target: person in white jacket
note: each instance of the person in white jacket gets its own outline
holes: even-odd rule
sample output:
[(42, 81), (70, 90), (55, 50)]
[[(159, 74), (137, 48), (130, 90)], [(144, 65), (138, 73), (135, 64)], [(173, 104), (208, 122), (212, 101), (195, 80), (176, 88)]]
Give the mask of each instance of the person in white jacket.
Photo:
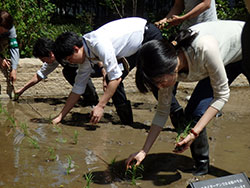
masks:
[(154, 85), (159, 88), (159, 97), (157, 110), (153, 120), (151, 128), (143, 148), (138, 152), (131, 155), (127, 160), (127, 168), (131, 165), (131, 161), (136, 160), (138, 166), (149, 151), (166, 122), (169, 114), (171, 101), (171, 94), (176, 81), (191, 82), (199, 81), (185, 109), (185, 115), (188, 120), (192, 120), (194, 126), (188, 136), (177, 144), (178, 147), (182, 147), (178, 152), (184, 152), (191, 144), (191, 151), (195, 164), (194, 175), (201, 175), (209, 173), (209, 147), (205, 127), (210, 121), (223, 107), (228, 100), (230, 93), (229, 86), (238, 75), (244, 72), (242, 68), (241, 34), (245, 22), (237, 21), (216, 21), (212, 22), (205, 22), (192, 26), (187, 30), (183, 30), (172, 43), (156, 40), (145, 43), (139, 51), (139, 60), (137, 64), (136, 79), (136, 84), (140, 92), (146, 92)]

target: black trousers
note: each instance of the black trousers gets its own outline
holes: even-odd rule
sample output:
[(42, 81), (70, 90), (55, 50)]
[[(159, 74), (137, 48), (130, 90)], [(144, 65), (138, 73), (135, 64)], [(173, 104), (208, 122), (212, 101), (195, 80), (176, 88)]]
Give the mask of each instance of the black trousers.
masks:
[[(96, 89), (94, 85), (91, 80), (91, 78), (89, 78), (86, 88), (86, 89), (83, 95), (82, 95), (84, 98), (84, 100), (89, 100), (90, 102), (92, 101), (96, 103), (97, 101), (98, 103), (98, 96), (96, 92)], [(77, 71), (78, 67), (76, 66), (65, 65), (62, 71), (65, 78), (69, 83), (73, 86), (75, 82), (75, 78), (77, 74)]]
[[(144, 38), (144, 39), (142, 43), (143, 44), (149, 41), (154, 40), (163, 40), (162, 34), (160, 30), (153, 24), (151, 23), (147, 23), (145, 27)], [(126, 103), (127, 100), (125, 91), (123, 83), (121, 82), (112, 98), (113, 102), (115, 106)], [(172, 97), (171, 112), (171, 113), (181, 108), (180, 104), (179, 104), (174, 95), (175, 95), (177, 86), (179, 84), (176, 84), (174, 92)], [(137, 54), (139, 53), (136, 53), (131, 56), (127, 57), (126, 58), (130, 66), (130, 71), (136, 66), (137, 62)], [(154, 88), (153, 88), (152, 92), (155, 98), (158, 100), (158, 88), (156, 87)]]
[(249, 14), (245, 25), (244, 26), (242, 33), (242, 53), (243, 59), (242, 63), (244, 74), (247, 78), (250, 83), (250, 14)]

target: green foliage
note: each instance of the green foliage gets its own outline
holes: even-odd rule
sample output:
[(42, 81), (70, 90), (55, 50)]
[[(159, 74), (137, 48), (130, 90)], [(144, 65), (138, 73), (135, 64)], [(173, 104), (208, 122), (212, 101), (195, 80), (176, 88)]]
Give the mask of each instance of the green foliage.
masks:
[(175, 26), (175, 27), (166, 28), (166, 27), (161, 30), (163, 38), (166, 39), (171, 42), (173, 39), (174, 41), (175, 35), (176, 37), (179, 31), (179, 26)]
[(178, 143), (179, 142), (186, 137), (188, 136), (186, 135), (188, 135), (195, 124), (194, 125), (193, 121), (190, 121), (187, 125), (183, 125), (178, 127), (177, 132), (176, 142)]
[(124, 9), (124, 5), (126, 4), (126, 0), (105, 0), (102, 2), (100, 2), (100, 5), (104, 6), (102, 7), (107, 7), (111, 10), (113, 14), (117, 14), (122, 17), (125, 15), (122, 15), (123, 10), (121, 9)]
[(246, 20), (247, 16), (247, 11), (243, 0), (238, 0), (234, 7), (230, 7), (229, 2), (230, 1), (220, 0), (216, 0), (216, 7), (218, 19), (227, 20)]
[[(0, 7), (5, 10), (9, 12), (13, 17), (15, 22), (14, 24), (16, 28), (17, 33), (20, 52), (21, 57), (26, 57), (32, 55), (32, 46), (35, 40), (43, 35), (47, 28), (47, 24), (48, 24), (50, 19), (50, 15), (54, 12), (55, 6), (47, 0), (21, 0), (11, 1), (5, 0), (0, 2)], [(38, 6), (40, 1), (40, 7)]]
[(76, 31), (74, 32), (78, 33), (82, 34), (83, 33), (89, 32), (93, 30), (94, 22), (95, 14), (84, 11), (81, 12), (83, 13), (78, 14), (76, 17), (76, 18), (79, 23), (79, 25), (82, 27), (77, 26), (79, 27), (77, 27), (79, 31), (77, 32), (77, 29), (75, 29)]

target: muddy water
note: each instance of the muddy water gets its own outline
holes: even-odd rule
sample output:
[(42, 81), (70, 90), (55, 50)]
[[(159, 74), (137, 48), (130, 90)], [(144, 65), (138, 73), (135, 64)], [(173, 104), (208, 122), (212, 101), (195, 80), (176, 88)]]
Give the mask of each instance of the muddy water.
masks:
[[(6, 110), (0, 114), (0, 187), (9, 188), (15, 187), (20, 188), (47, 187), (85, 187), (87, 182), (83, 175), (90, 173), (94, 175), (93, 182), (89, 187), (135, 187), (124, 177), (124, 161), (129, 155), (142, 147), (150, 127), (150, 123), (154, 114), (156, 102), (152, 96), (135, 93), (127, 95), (132, 102), (135, 124), (131, 126), (123, 126), (119, 124), (119, 120), (112, 105), (105, 108), (105, 115), (101, 122), (94, 129), (88, 124), (90, 108), (83, 108), (79, 103), (56, 129), (49, 124), (50, 118), (58, 114), (65, 102), (65, 98), (49, 99), (21, 99), (18, 103), (5, 99), (1, 99), (2, 109)], [(223, 110), (223, 115), (213, 120), (208, 127), (208, 131), (210, 146), (211, 170), (210, 174), (197, 178), (201, 180), (244, 172), (250, 177), (250, 95), (250, 89), (232, 89), (230, 100)], [(198, 179), (184, 169), (192, 167), (193, 163), (189, 150), (179, 155), (173, 154), (175, 135), (171, 125), (168, 121), (166, 126), (143, 163), (144, 167), (143, 178), (136, 181), (138, 187), (148, 188), (153, 187), (186, 187), (190, 182)], [(178, 92), (179, 101), (185, 106), (185, 97), (190, 91)]]

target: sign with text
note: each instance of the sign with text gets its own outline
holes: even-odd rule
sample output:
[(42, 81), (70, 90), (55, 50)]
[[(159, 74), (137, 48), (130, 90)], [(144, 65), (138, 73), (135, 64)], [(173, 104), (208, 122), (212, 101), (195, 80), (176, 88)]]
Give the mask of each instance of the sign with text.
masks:
[(250, 188), (250, 182), (248, 178), (244, 173), (240, 173), (240, 174), (231, 175), (218, 178), (207, 180), (200, 181), (196, 182), (191, 182), (188, 186), (188, 188)]

